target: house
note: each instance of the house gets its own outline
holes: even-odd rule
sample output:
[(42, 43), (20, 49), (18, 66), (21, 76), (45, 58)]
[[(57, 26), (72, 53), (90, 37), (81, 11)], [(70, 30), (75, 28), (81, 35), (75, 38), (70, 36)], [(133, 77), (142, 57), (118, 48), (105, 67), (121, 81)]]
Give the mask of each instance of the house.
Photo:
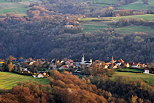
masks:
[(26, 68), (21, 68), (20, 72), (25, 73), (32, 73)]
[(40, 73), (36, 75), (33, 75), (34, 78), (44, 78), (44, 75)]
[(129, 63), (125, 63), (125, 67), (128, 68), (130, 68), (130, 64)]
[(0, 67), (2, 67), (5, 62), (0, 62)]
[(107, 69), (108, 69), (111, 64), (110, 62), (106, 63), (105, 62), (104, 68)]
[(57, 65), (55, 64), (51, 64), (50, 63), (49, 68), (53, 69), (57, 69)]
[(143, 73), (148, 74), (150, 73), (150, 70), (147, 68), (145, 68)]
[(28, 64), (30, 65), (33, 65), (36, 61), (32, 61)]
[(46, 72), (41, 72), (35, 75), (32, 76), (35, 78), (44, 78), (49, 76), (50, 75)]
[(113, 69), (117, 69), (119, 65), (118, 63), (114, 65), (113, 68)]
[(81, 71), (77, 69), (73, 72), (77, 73), (81, 73)]
[(69, 66), (67, 65), (63, 65), (58, 69), (60, 70), (64, 70), (69, 68)]
[(140, 63), (134, 63), (129, 67), (133, 68), (137, 68), (137, 69), (141, 68)]

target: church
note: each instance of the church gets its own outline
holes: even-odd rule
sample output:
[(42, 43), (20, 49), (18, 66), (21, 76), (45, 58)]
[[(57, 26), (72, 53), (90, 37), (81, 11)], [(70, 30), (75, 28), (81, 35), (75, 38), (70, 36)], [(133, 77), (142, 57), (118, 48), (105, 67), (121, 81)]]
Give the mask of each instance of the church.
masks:
[(90, 61), (85, 61), (85, 59), (84, 54), (83, 56), (80, 63), (82, 65), (92, 65), (92, 61), (93, 62), (91, 58)]

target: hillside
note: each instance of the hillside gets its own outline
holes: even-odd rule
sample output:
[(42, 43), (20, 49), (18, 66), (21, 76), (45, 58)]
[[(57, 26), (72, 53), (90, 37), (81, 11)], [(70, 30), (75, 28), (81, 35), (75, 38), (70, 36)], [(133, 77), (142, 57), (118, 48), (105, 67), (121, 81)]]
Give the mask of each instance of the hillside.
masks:
[(0, 72), (0, 89), (10, 89), (15, 86), (18, 84), (16, 83), (23, 82), (28, 82), (32, 81), (33, 82), (37, 82), (43, 84), (48, 84), (49, 82), (49, 80), (47, 79), (38, 79), (34, 78), (31, 76), (20, 75), (18, 74), (6, 72)]
[(148, 83), (148, 84), (153, 86), (154, 84), (154, 76), (152, 73), (151, 75), (140, 73), (136, 73), (122, 72), (115, 72), (115, 73), (112, 78), (114, 80), (115, 77), (122, 77), (131, 78), (132, 80), (136, 80), (140, 79), (147, 83)]
[[(107, 60), (113, 56), (118, 59), (122, 58), (127, 61), (138, 62), (153, 62), (154, 60), (153, 40), (154, 36), (153, 32), (154, 22), (154, 18), (153, 9), (147, 10), (119, 10), (120, 7), (138, 3), (145, 5), (150, 5), (149, 9), (153, 3), (151, 0), (147, 3), (137, 0), (77, 0), (65, 0), (65, 2), (61, 0), (40, 0), (41, 2), (37, 2), (33, 3), (29, 6), (24, 6), (24, 10), (22, 9), (18, 9), (22, 15), (28, 15), (23, 17), (18, 17), (15, 15), (6, 16), (1, 16), (0, 21), (0, 46), (2, 49), (0, 53), (0, 58), (5, 58), (11, 55), (18, 57), (22, 56), (28, 58), (28, 57), (39, 58), (45, 57), (46, 58), (64, 58), (79, 59), (84, 53), (88, 59), (92, 58), (94, 59)], [(10, 2), (2, 1), (0, 2), (12, 6), (8, 6), (0, 5), (7, 8), (10, 7), (14, 8), (23, 6), (28, 2), (29, 4), (30, 1), (15, 2), (10, 4)], [(26, 10), (28, 10), (26, 14), (24, 14)], [(4, 13), (9, 13), (9, 11)]]

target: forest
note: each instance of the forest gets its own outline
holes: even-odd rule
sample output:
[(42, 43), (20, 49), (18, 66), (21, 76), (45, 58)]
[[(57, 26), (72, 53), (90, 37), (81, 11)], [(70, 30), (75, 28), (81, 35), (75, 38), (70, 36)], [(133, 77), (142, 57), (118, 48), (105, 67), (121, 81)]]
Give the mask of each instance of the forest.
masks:
[[(50, 58), (64, 58), (79, 59), (84, 53), (87, 59), (93, 58), (92, 59), (106, 60), (113, 56), (117, 58), (122, 58), (127, 61), (144, 62), (146, 63), (154, 61), (154, 54), (153, 56), (154, 51), (153, 47), (154, 43), (153, 35), (149, 34), (145, 34), (135, 33), (137, 34), (124, 35), (117, 32), (114, 29), (110, 28), (104, 31), (98, 32), (91, 32), (85, 33), (81, 32), (82, 28), (79, 24), (77, 24), (78, 20), (71, 20), (75, 17), (68, 17), (71, 19), (67, 20), (65, 16), (57, 15), (55, 16), (44, 17), (36, 18), (27, 18), (25, 17), (23, 18), (11, 16), (5, 17), (5, 19), (0, 22), (0, 37), (1, 41), (0, 42), (0, 46), (1, 50), (0, 55), (1, 58), (5, 58), (11, 55), (17, 57), (21, 57), (43, 58), (41, 57)], [(115, 25), (128, 25), (128, 20), (127, 23), (121, 20)], [(72, 25), (74, 27), (68, 27)]]
[[(63, 59), (61, 58), (79, 59), (83, 54), (89, 59), (91, 58), (96, 60), (96, 59), (108, 61), (113, 55), (117, 59), (123, 58), (124, 60), (134, 62), (139, 62), (150, 63), (154, 62), (154, 48), (153, 50), (154, 42), (153, 43), (154, 37), (152, 32), (147, 33), (143, 32), (134, 32), (130, 34), (118, 32), (116, 28), (132, 26), (141, 26), (149, 28), (153, 28), (154, 24), (152, 21), (146, 21), (142, 19), (138, 18), (135, 19), (131, 18), (120, 19), (117, 21), (110, 21), (110, 19), (104, 19), (100, 20), (101, 25), (106, 25), (104, 21), (109, 20), (108, 27), (103, 30), (99, 30), (90, 32), (82, 32), (86, 29), (82, 26), (87, 23), (81, 20), (82, 18), (89, 17), (114, 17), (119, 16), (123, 17), (131, 15), (138, 15), (151, 14), (153, 13), (152, 9), (144, 10), (117, 10), (118, 5), (124, 5), (136, 2), (136, 0), (122, 0), (115, 2), (113, 2), (103, 7), (94, 5), (94, 4), (101, 3), (96, 0), (60, 0), (43, 0), (42, 2), (36, 3), (31, 3), (29, 6), (30, 9), (26, 11), (26, 16), (21, 16), (14, 14), (6, 14), (6, 16), (2, 15), (0, 17), (0, 46), (1, 50), (0, 55), (1, 58), (5, 58), (11, 55), (15, 57), (22, 57), (29, 58), (27, 57), (38, 58), (56, 58)], [(148, 5), (149, 0), (143, 0), (141, 3)], [(92, 19), (92, 23), (94, 22)]]
[[(98, 1), (96, 0), (78, 0), (80, 1), (73, 0), (69, 1), (53, 0), (43, 0), (40, 4), (34, 3), (28, 6), (31, 8), (27, 11), (27, 16), (20, 17), (15, 14), (8, 14), (5, 16), (2, 15), (0, 18), (0, 46), (1, 50), (0, 55), (1, 58), (5, 58), (11, 55), (18, 57), (22, 56), (28, 58), (28, 57), (39, 58), (43, 57), (48, 58), (65, 58), (65, 57), (73, 59), (78, 59), (84, 54), (89, 58), (104, 60), (108, 61), (107, 60), (114, 55), (117, 59), (122, 58), (127, 61), (142, 62), (148, 63), (154, 61), (153, 56), (154, 51), (152, 47), (153, 47), (153, 35), (150, 33), (146, 34), (142, 33), (138, 33), (126, 35), (120, 33), (112, 28), (112, 26), (120, 27), (124, 27), (130, 25), (141, 25), (153, 27), (153, 22), (146, 22), (142, 20), (138, 19), (121, 19), (115, 23), (113, 22), (110, 27), (103, 31), (87, 32), (82, 32), (84, 28), (82, 27), (81, 23), (80, 18), (87, 17), (95, 17), (99, 16), (104, 17), (111, 17), (119, 15), (123, 16), (132, 15), (139, 15), (154, 12), (151, 10), (124, 10), (116, 11), (117, 5), (123, 5), (129, 4), (137, 0), (121, 0), (118, 2), (114, 2), (112, 7), (111, 5), (103, 7), (93, 5)], [(143, 0), (143, 4), (148, 4), (148, 0)]]

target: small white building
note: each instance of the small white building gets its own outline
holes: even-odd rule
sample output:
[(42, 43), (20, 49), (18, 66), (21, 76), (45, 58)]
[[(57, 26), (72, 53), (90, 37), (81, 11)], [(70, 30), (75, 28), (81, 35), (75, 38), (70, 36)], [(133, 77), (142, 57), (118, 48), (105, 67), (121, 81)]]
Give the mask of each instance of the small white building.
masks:
[(44, 78), (44, 75), (40, 73), (41, 74), (35, 75), (32, 76), (35, 78)]
[(144, 72), (144, 73), (149, 74), (150, 72), (150, 70), (149, 69), (145, 69)]

